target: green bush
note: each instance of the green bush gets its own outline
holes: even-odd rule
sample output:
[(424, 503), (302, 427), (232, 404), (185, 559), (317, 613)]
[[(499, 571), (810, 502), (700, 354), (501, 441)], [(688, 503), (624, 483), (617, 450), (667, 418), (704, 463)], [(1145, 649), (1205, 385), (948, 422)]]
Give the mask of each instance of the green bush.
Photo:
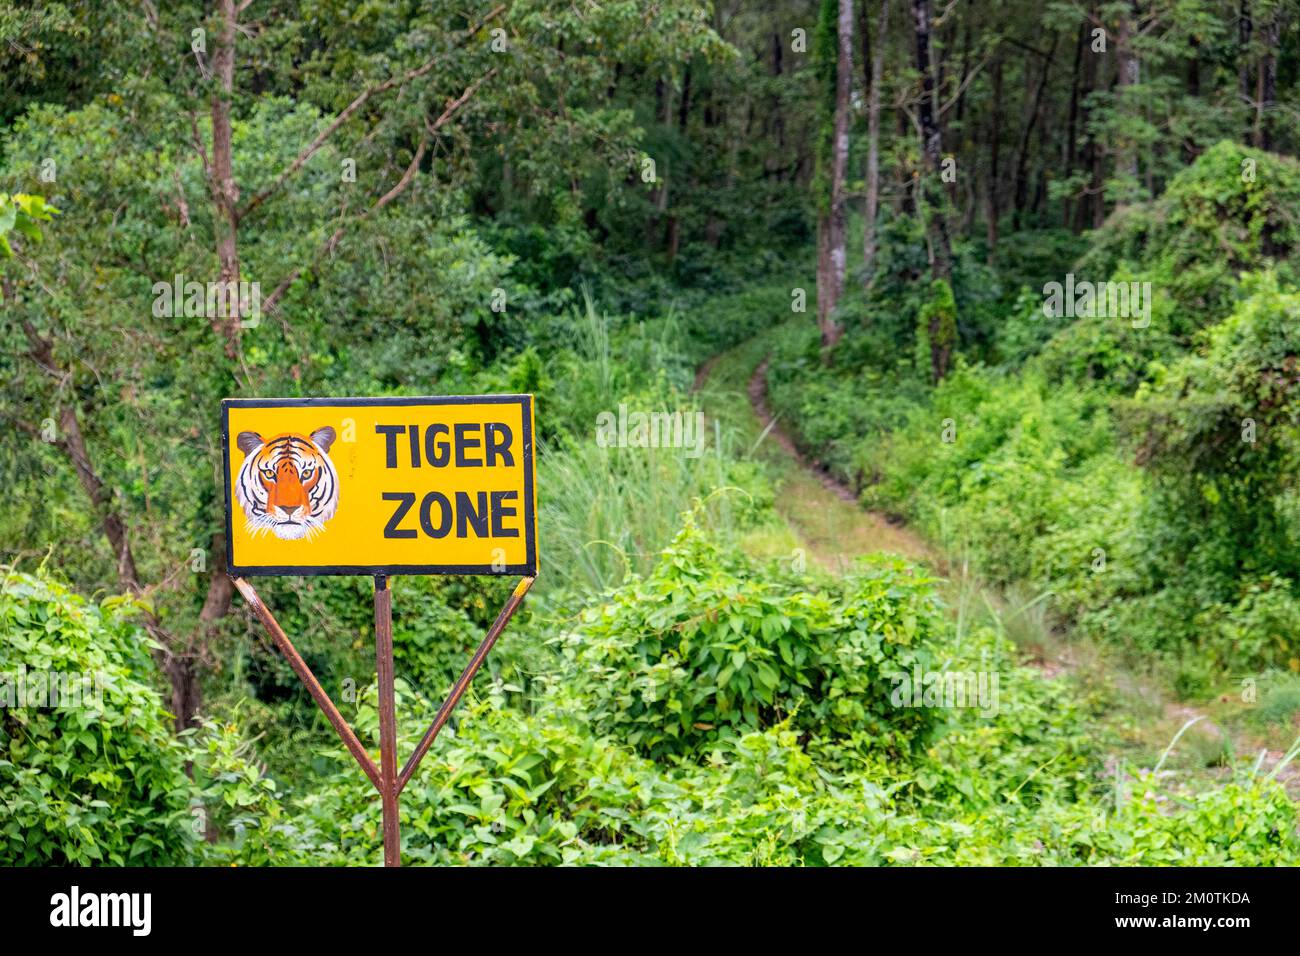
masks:
[(285, 804), (286, 795), (260, 766), (253, 746), (236, 724), (205, 720), (192, 745), (194, 778), (198, 795), (195, 806), (210, 841), (200, 844), (197, 862), (221, 865), (290, 865), (310, 863), (311, 841), (303, 836), (303, 822)]
[[(1117, 797), (1091, 706), (1064, 677), (1053, 680), (1017, 663), (997, 618), (953, 626), (936, 606), (927, 581), (893, 562), (874, 561), (834, 586), (728, 557), (689, 524), (647, 579), (631, 581), (554, 640), (563, 651), (534, 679), (524, 708), (490, 682), (480, 683), (403, 793), (403, 859), (437, 865), (665, 864), (676, 865), (896, 865), (1273, 864), (1299, 861), (1294, 810), (1278, 783), (1244, 774), (1221, 787), (1188, 792), (1148, 773), (1127, 771)], [(380, 859), (381, 813), (373, 789), (334, 741), (325, 747), (327, 772), (291, 793), (264, 776), (234, 724), (206, 727), (197, 747), (196, 776), (217, 841), (204, 847), (203, 860), (244, 865), (376, 865)], [(986, 713), (970, 708), (890, 708), (888, 670), (912, 667), (994, 670), (1001, 678), (999, 699)], [(437, 703), (398, 680), (399, 746), (407, 753)], [(362, 740), (375, 740), (378, 723), (373, 686), (364, 690), (354, 723)], [(549, 623), (528, 620), (523, 629), (548, 633)]]
[(1080, 281), (1150, 282), (1153, 309), (1149, 327), (1135, 328), (1130, 320), (1119, 318), (1076, 319), (1057, 333), (1042, 351), (1043, 367), (1051, 379), (1098, 380), (1126, 395), (1159, 371), (1159, 365), (1177, 360), (1197, 331), (1225, 319), (1242, 293), (1242, 277), (1252, 271), (1273, 267), (1289, 282), (1295, 281), (1300, 263), (1300, 228), (1292, 212), (1300, 200), (1300, 164), (1297, 160), (1223, 141), (1210, 149), (1173, 179), (1163, 196), (1150, 202), (1121, 208), (1091, 237), (1090, 248), (1071, 268)]
[(1090, 248), (1074, 267), (1079, 276), (1096, 282), (1109, 277), (1126, 262), (1139, 264), (1156, 286), (1158, 294), (1175, 302), (1174, 332), (1188, 332), (1228, 314), (1240, 273), (1294, 259), (1300, 252), (1300, 225), (1293, 214), (1300, 202), (1300, 163), (1292, 158), (1226, 141), (1216, 144), (1172, 179), (1163, 195), (1148, 203), (1121, 207), (1105, 226), (1090, 236)]
[[(0, 586), (0, 616), (4, 636), (0, 643), (0, 694), (4, 694), (0, 720), (0, 859), (7, 865), (174, 865), (186, 863), (195, 835), (189, 808), (190, 787), (185, 771), (187, 748), (173, 736), (172, 721), (156, 692), (145, 681), (154, 673), (147, 634), (132, 621), (130, 603), (116, 598), (94, 607), (47, 577), (6, 571)], [(49, 691), (49, 674), (71, 676), (81, 695), (69, 697), (65, 680), (60, 680), (59, 703)]]
[(1202, 636), (1201, 643), (1217, 649), (1228, 659), (1250, 662), (1251, 667), (1287, 666), (1296, 656), (1296, 636), (1300, 634), (1300, 597), (1292, 581), (1270, 573), (1257, 580), (1242, 582), (1238, 600), (1211, 604), (1200, 609), (1194, 619), (1195, 626)]
[(853, 732), (870, 737), (881, 748), (902, 750), (916, 742), (933, 722), (928, 710), (891, 707), (889, 675), (929, 665), (931, 643), (944, 625), (926, 578), (910, 573), (902, 561), (879, 560), (837, 582), (817, 582), (732, 560), (688, 523), (647, 578), (629, 583), (602, 606), (590, 609), (567, 639), (584, 705), (599, 729), (652, 757), (699, 754), (723, 740), (791, 718), (793, 727), (808, 735), (843, 735)]
[(1278, 499), (1295, 488), (1300, 452), (1300, 392), (1295, 388), (1300, 369), (1300, 293), (1281, 290), (1275, 275), (1268, 273), (1247, 279), (1244, 287), (1250, 294), (1225, 320), (1206, 329), (1199, 339), (1199, 348), (1162, 372), (1157, 381), (1120, 406), (1121, 418), (1138, 461), (1154, 475), (1163, 490), (1162, 507), (1153, 517), (1181, 538), (1181, 551), (1201, 558), (1219, 576), (1230, 580), (1242, 571), (1300, 573), (1297, 532)]
[(862, 447), (903, 423), (907, 415), (928, 394), (928, 357), (919, 374), (913, 373), (910, 359), (898, 367), (880, 365), (878, 358), (888, 353), (882, 330), (870, 325), (849, 339), (836, 351), (836, 365), (828, 369), (821, 360), (819, 334), (811, 323), (789, 324), (770, 337), (771, 352), (767, 374), (768, 404), (782, 427), (809, 457), (828, 468), (834, 475), (859, 490), (875, 478), (876, 463), (862, 452)]

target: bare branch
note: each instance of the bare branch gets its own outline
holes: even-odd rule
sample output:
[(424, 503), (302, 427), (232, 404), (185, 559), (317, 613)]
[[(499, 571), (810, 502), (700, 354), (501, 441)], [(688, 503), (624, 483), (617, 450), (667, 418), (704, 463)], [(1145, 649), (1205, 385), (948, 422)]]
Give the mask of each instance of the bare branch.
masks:
[[(283, 186), (286, 181), (305, 165), (329, 138), (363, 106), (372, 98), (427, 74), (442, 58), (446, 51), (442, 51), (420, 66), (363, 91), (318, 134), (279, 175), (273, 183), (252, 197), (239, 214), (239, 218), (243, 219)], [(487, 23), (499, 16), (507, 7), (501, 3), (465, 32), (455, 46), (461, 46)]]
[(962, 94), (987, 63), (989, 58), (985, 57), (971, 69), (961, 81), (958, 87), (948, 101), (939, 106), (939, 115), (943, 116), (955, 104)]
[[(425, 120), (426, 136), (422, 138), (412, 160), (395, 186), (377, 200), (375, 204), (358, 215), (350, 224), (358, 224), (365, 221), (372, 213), (385, 207), (407, 189), (413, 180), (431, 139), (474, 94), (482, 85), (497, 72), (494, 68), (466, 88), (462, 94), (449, 102), (440, 116), (432, 124)], [(279, 299), (306, 268), (305, 264), (293, 269), (275, 288), (262, 304), (264, 310), (273, 311)], [(312, 258), (311, 264), (334, 252), (346, 231), (349, 223), (345, 223), (337, 228)]]
[(454, 113), (474, 95), (482, 84), (496, 74), (496, 68), (492, 68), (482, 77), (473, 83), (457, 98), (448, 103), (442, 114), (431, 125), (426, 121), (425, 126), (430, 135), (436, 135), (443, 125), (450, 120)]
[(418, 171), (419, 165), (427, 149), (429, 140), (425, 137), (419, 144), (412, 160), (396, 185), (380, 198), (371, 209), (362, 214), (361, 219), (365, 218), (373, 211), (383, 208), (404, 191), (409, 185)]
[[(354, 224), (364, 222), (372, 212), (388, 204), (405, 190), (413, 180), (428, 145), (428, 139), (424, 138), (420, 143), (411, 162), (396, 185), (377, 201), (375, 205), (364, 211), (353, 220)], [(265, 310), (278, 312), (276, 302), (301, 274), (306, 265), (300, 265), (291, 271), (262, 303)], [(311, 260), (313, 264), (325, 255), (332, 255), (346, 231), (347, 223), (336, 228), (329, 238), (318, 250)]]

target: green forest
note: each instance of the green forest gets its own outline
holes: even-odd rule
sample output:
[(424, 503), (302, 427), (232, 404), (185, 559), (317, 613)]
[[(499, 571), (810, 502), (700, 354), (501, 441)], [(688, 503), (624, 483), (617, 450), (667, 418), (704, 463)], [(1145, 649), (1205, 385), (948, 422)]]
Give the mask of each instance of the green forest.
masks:
[[(8, 866), (378, 866), (384, 858), (381, 800), (228, 575), (222, 399), (534, 395), (539, 575), (400, 799), (401, 857), (405, 865), (893, 866), (1300, 865), (1300, 0), (61, 0), (0, 0), (0, 708), (0, 864)], [(394, 575), (391, 580), (399, 766), (413, 749), (516, 584), (517, 575)], [(380, 762), (374, 579), (364, 575), (258, 577), (258, 592), (375, 762)]]

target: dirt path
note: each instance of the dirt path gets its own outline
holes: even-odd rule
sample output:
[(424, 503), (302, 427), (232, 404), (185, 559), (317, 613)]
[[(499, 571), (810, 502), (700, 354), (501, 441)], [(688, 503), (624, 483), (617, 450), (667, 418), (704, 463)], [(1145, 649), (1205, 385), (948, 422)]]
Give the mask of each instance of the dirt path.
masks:
[(725, 353), (719, 353), (712, 356), (699, 366), (696, 372), (692, 388), (692, 392), (699, 392), (708, 380), (715, 366)]
[[(778, 481), (777, 510), (808, 549), (811, 558), (830, 571), (844, 571), (858, 556), (881, 550), (921, 561), (949, 576), (955, 573), (943, 556), (906, 525), (883, 514), (862, 508), (852, 490), (802, 453), (787, 432), (782, 429), (767, 400), (768, 359), (763, 358), (745, 383), (746, 398), (760, 429), (759, 444)], [(1218, 725), (1204, 709), (1174, 701), (1138, 676), (1119, 672), (1098, 653), (1073, 644), (1068, 637), (1045, 628), (1039, 640), (1023, 646), (1030, 663), (1049, 677), (1067, 671), (1086, 683), (1128, 684), (1128, 696), (1143, 699), (1139, 709), (1146, 713), (1151, 747), (1167, 741), (1190, 719), (1200, 718), (1180, 746), (1215, 749), (1215, 742), (1225, 743), (1240, 757), (1260, 753), (1259, 742), (1234, 735)], [(1300, 760), (1285, 768), (1279, 777), (1293, 799), (1300, 799)], [(698, 391), (708, 380), (721, 356), (716, 356), (698, 370), (695, 386)], [(1277, 765), (1283, 752), (1269, 750), (1261, 763), (1263, 773)], [(1205, 768), (1202, 772), (1215, 776), (1227, 775), (1227, 768)], [(1001, 605), (1000, 596), (988, 598)]]
[(880, 513), (863, 509), (852, 490), (806, 458), (776, 420), (767, 403), (766, 377), (768, 361), (763, 359), (748, 381), (746, 390), (751, 407), (760, 424), (765, 442), (771, 442), (788, 462), (788, 467), (779, 468), (780, 488), (776, 508), (807, 544), (814, 560), (828, 569), (843, 570), (858, 556), (878, 551), (884, 551), (933, 564), (938, 557), (914, 531)]
[(791, 438), (778, 426), (767, 402), (767, 387), (766, 378), (769, 361), (765, 358), (756, 368), (747, 386), (747, 393), (752, 407), (762, 426), (777, 443), (783, 449), (802, 466), (815, 474), (827, 490), (844, 501), (856, 503), (856, 497), (849, 487), (836, 479), (824, 468), (814, 465), (798, 449)]

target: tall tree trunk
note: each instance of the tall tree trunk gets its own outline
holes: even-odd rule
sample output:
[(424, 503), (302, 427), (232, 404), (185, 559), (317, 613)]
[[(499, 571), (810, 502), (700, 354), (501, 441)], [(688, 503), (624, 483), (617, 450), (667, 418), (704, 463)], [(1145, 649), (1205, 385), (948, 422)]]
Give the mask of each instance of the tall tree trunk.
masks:
[[(943, 204), (943, 190), (940, 176), (942, 141), (939, 111), (936, 102), (934, 78), (930, 60), (931, 20), (928, 0), (911, 0), (916, 38), (917, 68), (922, 80), (922, 91), (919, 106), (923, 159), (922, 192), (924, 200), (930, 264), (933, 280), (952, 286), (952, 254)], [(954, 344), (946, 336), (940, 317), (936, 315), (929, 324), (932, 370), (935, 381), (946, 376)]]
[(999, 188), (1000, 120), (1002, 108), (1003, 76), (1003, 62), (1000, 50), (995, 56), (992, 72), (992, 107), (987, 120), (987, 135), (989, 146), (989, 163), (985, 194), (986, 264), (993, 265), (998, 238), (999, 214)]
[[(853, 0), (839, 0), (837, 31), (838, 42), (832, 164), (830, 227), (831, 311), (837, 306), (843, 294), (846, 274), (847, 206), (846, 181), (849, 146), (850, 101), (852, 78)], [(829, 317), (823, 331), (823, 345), (831, 349), (844, 333), (840, 324)]]
[[(774, 91), (771, 96), (771, 108), (773, 115), (773, 127), (775, 134), (778, 154), (785, 154), (785, 126), (784, 117), (780, 109), (781, 103), (780, 95)], [(772, 75), (779, 78), (783, 72), (783, 45), (781, 36), (779, 32), (773, 32), (772, 37)], [(780, 165), (784, 165), (784, 160), (778, 156), (775, 161)]]
[[(677, 112), (678, 129), (684, 136), (687, 132), (691, 105), (691, 89), (692, 75), (689, 62), (684, 71), (681, 94)], [(664, 243), (669, 264), (674, 262), (679, 250), (680, 242), (680, 218), (676, 213), (668, 215), (664, 232)], [(660, 211), (667, 206), (666, 183)], [(752, 109), (749, 117), (752, 119)]]
[[(1126, 92), (1138, 84), (1140, 76), (1139, 60), (1133, 42), (1138, 26), (1139, 14), (1137, 2), (1133, 0), (1128, 10), (1121, 16), (1116, 45), (1116, 56), (1118, 69), (1117, 82), (1117, 101), (1120, 111), (1132, 107)], [(1119, 144), (1116, 159), (1116, 172), (1123, 176), (1134, 181), (1138, 179), (1138, 155), (1135, 143), (1126, 141)]]
[[(1091, 192), (1091, 223), (1093, 228), (1100, 228), (1104, 223), (1107, 213), (1105, 198), (1105, 168), (1106, 156), (1100, 136), (1099, 124), (1094, 124), (1094, 128), (1089, 140), (1089, 149), (1091, 160), (1090, 188)], [(1095, 115), (1095, 111), (1089, 110), (1090, 121)]]
[(832, 316), (842, 294), (845, 268), (845, 209), (844, 180), (846, 172), (848, 143), (848, 105), (851, 76), (852, 0), (822, 0), (815, 43), (815, 76), (817, 103), (816, 171), (813, 191), (818, 213), (817, 319), (825, 358), (829, 361), (831, 348), (843, 334)]
[(685, 68), (681, 96), (678, 111), (678, 122), (679, 130), (684, 134), (687, 130), (691, 100), (691, 81), (692, 77), (689, 63)]
[(1186, 75), (1186, 93), (1192, 97), (1199, 97), (1201, 93), (1200, 75), (1201, 71), (1201, 60), (1200, 56), (1201, 46), (1200, 39), (1196, 36), (1191, 36), (1188, 41), (1189, 47)]
[[(1100, 226), (1104, 218), (1103, 184), (1104, 180), (1103, 155), (1096, 126), (1094, 112), (1095, 104), (1090, 95), (1098, 90), (1102, 55), (1091, 50), (1091, 45), (1084, 61), (1083, 93), (1081, 99), (1081, 116), (1084, 133), (1084, 143), (1079, 160), (1088, 175), (1088, 181), (1077, 207), (1075, 227), (1076, 231)], [(1095, 0), (1090, 7), (1089, 21), (1096, 23), (1100, 16), (1098, 6)]]
[(1026, 89), (1025, 116), (1017, 152), (1014, 179), (1014, 221), (1016, 226), (1023, 226), (1028, 199), (1028, 167), (1031, 139), (1042, 111), (1043, 94), (1049, 78), (1050, 68), (1059, 39), (1059, 34), (1055, 34), (1047, 55), (1042, 59), (1041, 68), (1032, 91)]
[[(969, 72), (969, 66), (971, 42), (971, 24), (968, 19), (963, 27), (961, 67), (956, 96), (956, 120), (959, 127), (964, 129), (963, 124), (965, 112), (966, 91)], [(967, 139), (964, 132), (963, 140)]]
[[(916, 173), (910, 162), (910, 157), (904, 157), (895, 164), (896, 187), (894, 204), (895, 212), (907, 216), (915, 216), (917, 211), (917, 198), (915, 193)], [(908, 136), (910, 131), (905, 111), (901, 109), (894, 109), (896, 120), (895, 133), (900, 141)]]
[(869, 286), (874, 280), (875, 260), (877, 252), (877, 222), (879, 211), (879, 159), (881, 92), (883, 80), (883, 69), (887, 44), (888, 18), (891, 0), (880, 0), (880, 8), (876, 34), (876, 44), (871, 56), (868, 101), (868, 145), (866, 165), (866, 201), (864, 227), (864, 282)]
[(1238, 32), (1239, 46), (1237, 56), (1239, 64), (1238, 77), (1238, 86), (1240, 101), (1248, 108), (1247, 117), (1253, 117), (1253, 104), (1254, 100), (1250, 64), (1252, 59), (1251, 50), (1253, 23), (1250, 0), (1241, 0), (1239, 9)]
[[(218, 0), (220, 26), (213, 58), (213, 67), (218, 86), (210, 101), (213, 152), (210, 175), (210, 187), (215, 209), (214, 224), (220, 281), (229, 289), (239, 290), (240, 264), (238, 249), (239, 191), (233, 172), (231, 106), (233, 88), (235, 44), (237, 29), (237, 13), (234, 0)], [(249, 304), (236, 293), (231, 316), (210, 316), (213, 327), (224, 337), (226, 356), (233, 361), (239, 357), (241, 320)]]
[(1276, 8), (1263, 30), (1263, 51), (1259, 71), (1260, 94), (1257, 109), (1257, 145), (1264, 150), (1271, 150), (1273, 146), (1273, 121), (1272, 112), (1275, 108), (1276, 98), (1277, 53), (1281, 32), (1282, 9)]
[(922, 78), (922, 91), (919, 106), (924, 174), (923, 195), (927, 212), (927, 228), (930, 234), (930, 262), (935, 279), (951, 280), (951, 246), (941, 200), (942, 193), (940, 175), (942, 155), (942, 134), (935, 96), (934, 78), (930, 60), (931, 21), (928, 0), (911, 0), (916, 33), (917, 68)]
[[(1200, 76), (1201, 70), (1201, 46), (1199, 38), (1192, 35), (1189, 39), (1189, 49), (1186, 67), (1186, 92), (1189, 97), (1199, 98), (1201, 94)], [(1182, 138), (1181, 152), (1184, 163), (1190, 165), (1200, 155), (1201, 147), (1194, 136), (1190, 133)]]
[(875, 56), (872, 46), (869, 11), (870, 3), (864, 0), (857, 6), (858, 18), (858, 27), (861, 45), (862, 63), (862, 87), (865, 92), (870, 89), (872, 72)]
[[(1061, 169), (1070, 170), (1075, 162), (1078, 150), (1078, 125), (1082, 62), (1087, 44), (1088, 30), (1086, 22), (1081, 22), (1076, 42), (1076, 53), (1073, 65), (1067, 123), (1067, 135), (1061, 158)], [(1062, 199), (1062, 224), (1068, 229), (1071, 222), (1071, 199), (1067, 196)]]
[(817, 271), (816, 275), (817, 291), (817, 321), (822, 344), (826, 345), (830, 337), (830, 328), (833, 323), (831, 316), (832, 277), (831, 256), (831, 230), (829, 210), (819, 212), (817, 223)]
[[(132, 548), (128, 526), (118, 508), (113, 492), (97, 471), (83, 434), (76, 399), (71, 398), (58, 408), (59, 439), (54, 443), (70, 462), (113, 554), (118, 585), (126, 593), (138, 598), (146, 597)], [(151, 652), (155, 662), (170, 684), (171, 692), (170, 708), (178, 731), (192, 727), (201, 705), (198, 657), (194, 650), (208, 630), (228, 609), (231, 584), (224, 572), (224, 543), (222, 539), (220, 564), (213, 568), (208, 598), (205, 602), (200, 635), (185, 644), (166, 629), (152, 611), (142, 610), (142, 623), (156, 645)], [(23, 323), (31, 356), (41, 368), (65, 381), (71, 381), (71, 374), (59, 366), (54, 356), (52, 342), (42, 337), (31, 323)], [(224, 607), (220, 598), (225, 593)]]

